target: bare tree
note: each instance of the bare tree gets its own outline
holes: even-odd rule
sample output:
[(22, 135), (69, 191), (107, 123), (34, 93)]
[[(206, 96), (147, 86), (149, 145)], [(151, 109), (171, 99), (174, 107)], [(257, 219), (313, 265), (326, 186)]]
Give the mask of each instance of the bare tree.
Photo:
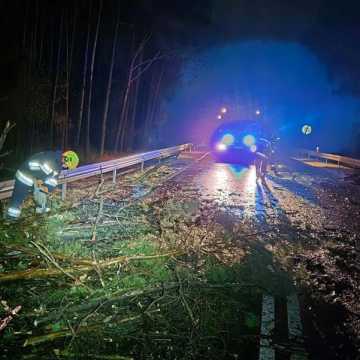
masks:
[(90, 132), (91, 114), (92, 92), (92, 87), (94, 68), (96, 51), (99, 31), (101, 16), (103, 2), (104, 1), (100, 0), (98, 14), (96, 29), (93, 46), (92, 55), (90, 74), (89, 87), (89, 91), (88, 106), (87, 113), (86, 134), (86, 142), (85, 149), (87, 156), (90, 152)]
[(77, 128), (77, 132), (75, 142), (76, 146), (79, 146), (81, 133), (82, 123), (84, 108), (85, 99), (85, 95), (87, 76), (88, 58), (89, 46), (91, 27), (91, 17), (92, 5), (92, 1), (90, 1), (89, 6), (88, 24), (87, 33), (86, 45), (84, 55), (84, 60), (83, 73), (81, 91), (80, 103), (80, 107)]
[[(130, 62), (127, 81), (124, 95), (122, 104), (122, 108), (120, 117), (120, 121), (118, 123), (114, 147), (114, 151), (118, 151), (120, 143), (120, 137), (125, 130), (126, 132), (126, 115), (128, 106), (129, 96), (132, 84), (138, 79), (139, 79), (142, 74), (149, 69), (154, 62), (163, 57), (159, 52), (157, 53), (151, 58), (137, 63), (139, 56), (143, 50), (146, 44), (150, 40), (151, 34), (142, 41), (137, 49), (134, 54)], [(122, 150), (122, 148), (119, 149)]]
[(105, 104), (102, 122), (101, 144), (100, 149), (100, 155), (103, 156), (104, 152), (105, 141), (106, 135), (106, 129), (109, 106), (109, 105), (111, 93), (113, 74), (113, 70), (115, 61), (117, 41), (118, 37), (118, 32), (120, 21), (120, 5), (117, 17), (114, 36), (112, 50), (112, 54), (109, 74), (107, 88)]
[[(133, 95), (132, 109), (130, 123), (128, 127), (127, 147), (127, 151), (133, 148), (134, 142), (135, 127), (137, 111), (138, 102), (139, 94), (139, 89), (140, 85), (141, 77), (140, 77), (135, 80), (134, 97)], [(140, 62), (142, 62), (143, 58), (143, 52), (142, 50), (140, 57)]]
[(66, 38), (66, 67), (65, 100), (65, 122), (63, 127), (62, 140), (62, 148), (64, 149), (68, 146), (68, 142), (70, 122), (70, 116), (69, 118), (70, 110), (70, 85), (72, 66), (73, 54), (75, 38), (76, 22), (77, 19), (76, 2), (73, 14), (73, 20), (71, 34), (70, 36), (70, 20), (67, 21)]
[[(162, 66), (159, 72), (159, 75), (157, 80), (155, 89), (151, 88), (150, 90), (152, 93), (152, 97), (150, 93), (149, 95), (149, 99), (150, 99), (148, 107), (149, 107), (148, 116), (146, 119), (145, 123), (145, 127), (144, 134), (146, 138), (146, 142), (148, 142), (148, 137), (152, 128), (153, 128), (154, 121), (158, 106), (159, 106), (159, 102), (161, 83), (163, 78), (164, 72), (164, 66)], [(154, 78), (155, 80), (155, 75)]]
[(53, 84), (53, 90), (51, 107), (50, 120), (50, 141), (52, 147), (54, 143), (54, 126), (55, 118), (54, 120), (55, 114), (55, 106), (57, 98), (57, 93), (58, 81), (60, 69), (60, 59), (61, 51), (62, 39), (63, 17), (63, 13), (61, 16), (59, 28), (60, 28), (59, 32), (58, 47), (57, 58), (55, 72), (55, 76)]

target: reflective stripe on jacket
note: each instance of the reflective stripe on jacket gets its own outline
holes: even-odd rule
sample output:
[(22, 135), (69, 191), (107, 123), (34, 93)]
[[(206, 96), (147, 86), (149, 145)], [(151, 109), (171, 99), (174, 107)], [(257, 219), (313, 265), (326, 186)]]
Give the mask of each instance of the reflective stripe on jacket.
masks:
[(35, 154), (22, 164), (19, 169), (22, 174), (32, 179), (40, 180), (45, 181), (52, 178), (49, 185), (54, 186), (56, 180), (62, 168), (62, 153), (54, 151), (46, 151), (39, 153)]
[(33, 186), (34, 184), (34, 179), (28, 175), (24, 174), (22, 171), (18, 170), (15, 175), (16, 178), (22, 183), (28, 186)]

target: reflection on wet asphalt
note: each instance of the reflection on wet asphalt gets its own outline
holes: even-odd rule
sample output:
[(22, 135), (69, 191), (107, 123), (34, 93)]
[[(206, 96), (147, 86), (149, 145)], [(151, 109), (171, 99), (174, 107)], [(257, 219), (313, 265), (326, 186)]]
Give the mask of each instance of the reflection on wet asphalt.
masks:
[[(338, 234), (358, 234), (358, 222), (353, 220), (360, 211), (358, 207), (360, 203), (359, 188), (344, 182), (344, 171), (313, 168), (296, 160), (284, 159), (282, 167), (276, 174), (270, 170), (265, 181), (256, 181), (255, 167), (218, 163), (208, 159), (197, 164), (188, 172), (176, 180), (186, 190), (191, 190), (203, 207), (215, 209), (218, 213), (214, 221), (222, 225), (227, 231), (232, 232), (237, 236), (239, 249), (246, 249), (246, 257), (241, 260), (243, 272), (239, 281), (248, 281), (262, 289), (263, 294), (272, 296), (275, 300), (275, 308), (283, 314), (289, 307), (289, 299), (294, 299), (294, 293), (299, 297), (303, 319), (308, 319), (305, 323), (305, 334), (310, 337), (307, 350), (314, 359), (319, 357), (319, 349), (326, 352), (327, 359), (340, 359), (344, 342), (349, 342), (346, 336), (339, 337), (339, 333), (326, 326), (326, 318), (343, 324), (345, 316), (332, 306), (333, 315), (329, 317), (329, 312), (326, 306), (317, 306), (316, 313), (310, 310), (314, 307), (312, 295), (315, 291), (318, 296), (338, 296), (339, 289), (336, 284), (347, 275), (330, 264), (336, 264), (328, 248), (344, 246), (343, 241), (330, 243), (332, 238), (340, 238)], [(278, 333), (280, 342), (288, 338), (286, 321), (292, 317), (288, 313), (275, 328)], [(322, 281), (322, 268), (331, 269), (332, 273), (339, 275), (337, 281)], [(323, 260), (321, 265), (314, 265), (314, 270), (307, 265), (312, 258), (312, 254)], [(300, 278), (295, 279), (290, 273), (295, 269)], [(350, 303), (348, 295), (344, 294), (344, 303)], [(334, 347), (338, 347), (339, 353), (330, 350)], [(353, 247), (352, 238), (347, 236), (348, 241)], [(311, 281), (305, 280), (310, 273)], [(304, 263), (308, 272), (303, 272)], [(326, 339), (322, 334), (328, 333)], [(350, 356), (343, 359), (354, 359)], [(288, 359), (289, 353), (283, 358)], [(300, 280), (302, 287), (298, 286)]]
[[(271, 336), (275, 342), (286, 341), (287, 337), (286, 315), (287, 309), (286, 303), (289, 296), (296, 296), (296, 290), (292, 279), (281, 267), (274, 258), (271, 250), (282, 235), (288, 236), (292, 230), (291, 222), (282, 206), (287, 204), (280, 197), (281, 192), (286, 193), (285, 199), (289, 199), (289, 191), (284, 187), (268, 178), (264, 181), (257, 181), (255, 167), (253, 166), (247, 167), (233, 164), (217, 163), (210, 160), (200, 163), (178, 181), (191, 191), (195, 189), (201, 203), (210, 203), (219, 213), (214, 220), (219, 223), (229, 232), (235, 232), (239, 238), (238, 246), (240, 250), (246, 248), (247, 255), (242, 261), (242, 272), (239, 276), (238, 282), (248, 282), (259, 288), (265, 297), (271, 298), (277, 310), (275, 332), (271, 332)], [(301, 207), (306, 206), (308, 200), (293, 193), (293, 200)], [(257, 350), (259, 359), (265, 359), (266, 347), (261, 351)], [(304, 187), (299, 185), (299, 195)], [(275, 354), (273, 349), (268, 348), (271, 354)], [(273, 311), (271, 316), (275, 316)], [(258, 314), (259, 318), (264, 318)]]
[(285, 211), (281, 206), (286, 204), (279, 197), (279, 192), (286, 195), (291, 194), (299, 206), (316, 205), (316, 198), (306, 186), (292, 179), (281, 178), (268, 174), (266, 181), (257, 181), (256, 176), (255, 167), (221, 163), (215, 163), (210, 161), (203, 164), (197, 168), (197, 175), (192, 177), (191, 181), (199, 191), (201, 200), (210, 201), (215, 202), (219, 209), (239, 219), (247, 219), (266, 224), (268, 223), (268, 219), (275, 217), (284, 219)]
[(248, 168), (243, 166), (218, 163), (213, 163), (208, 166), (200, 175), (196, 181), (201, 189), (201, 193), (204, 198), (211, 198), (216, 200), (221, 209), (225, 209), (236, 215), (243, 216), (252, 216), (255, 214), (256, 202), (256, 190), (257, 186), (256, 181), (255, 167)]

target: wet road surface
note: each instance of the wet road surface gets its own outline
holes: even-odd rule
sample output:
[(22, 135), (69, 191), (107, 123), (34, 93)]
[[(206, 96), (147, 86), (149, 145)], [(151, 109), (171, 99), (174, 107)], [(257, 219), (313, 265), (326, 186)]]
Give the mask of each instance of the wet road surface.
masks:
[[(310, 242), (327, 227), (346, 227), (338, 217), (329, 216), (329, 209), (319, 195), (324, 184), (337, 186), (338, 182), (343, 180), (345, 174), (337, 169), (317, 169), (297, 161), (285, 160), (277, 175), (270, 170), (265, 181), (257, 181), (254, 167), (245, 167), (240, 165), (219, 163), (207, 158), (174, 180), (194, 194), (205, 208), (208, 204), (218, 209), (216, 221), (230, 230), (239, 229), (239, 249), (244, 246), (249, 250), (245, 262), (248, 268), (247, 279), (263, 289), (263, 295), (259, 305), (261, 313), (260, 339), (252, 359), (321, 359), (323, 355), (328, 359), (351, 359), (353, 355), (324, 348), (331, 340), (322, 337), (323, 332), (314, 321), (314, 316), (322, 325), (327, 315), (328, 308), (318, 307), (315, 313), (308, 293), (310, 290), (300, 286), (282, 262), (282, 246), (300, 241)], [(341, 321), (336, 312), (330, 315), (328, 321)], [(346, 342), (340, 338), (339, 342)], [(284, 251), (283, 258), (287, 257)]]

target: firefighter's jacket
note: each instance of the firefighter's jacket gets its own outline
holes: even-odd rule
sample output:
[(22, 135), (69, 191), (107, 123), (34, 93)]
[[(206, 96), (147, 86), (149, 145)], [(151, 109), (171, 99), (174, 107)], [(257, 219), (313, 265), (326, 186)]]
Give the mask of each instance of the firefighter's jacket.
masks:
[(15, 178), (27, 186), (34, 186), (36, 181), (41, 180), (45, 186), (47, 186), (50, 191), (54, 190), (58, 184), (57, 180), (59, 175), (62, 168), (62, 154), (59, 150), (58, 152), (52, 151), (47, 151), (35, 154), (22, 164), (16, 173)]

